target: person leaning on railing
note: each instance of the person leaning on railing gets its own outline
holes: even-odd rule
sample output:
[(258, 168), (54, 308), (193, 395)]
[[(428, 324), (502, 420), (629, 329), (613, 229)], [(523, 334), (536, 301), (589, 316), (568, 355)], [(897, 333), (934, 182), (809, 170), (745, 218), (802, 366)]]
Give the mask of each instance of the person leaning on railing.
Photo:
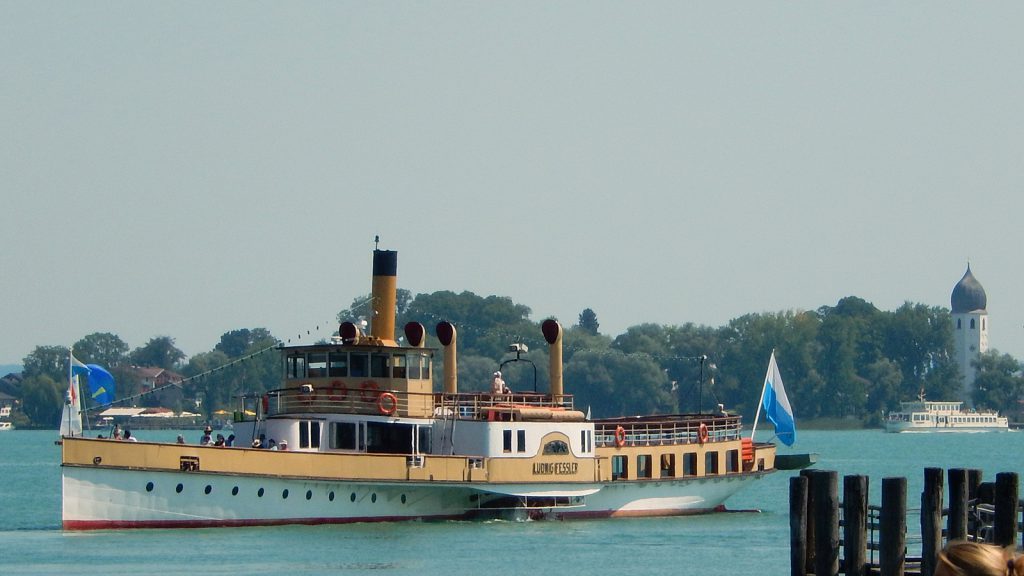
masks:
[(1024, 555), (1017, 556), (1013, 548), (1003, 548), (990, 544), (967, 541), (953, 541), (948, 543), (939, 556), (935, 571), (933, 576), (1024, 576)]

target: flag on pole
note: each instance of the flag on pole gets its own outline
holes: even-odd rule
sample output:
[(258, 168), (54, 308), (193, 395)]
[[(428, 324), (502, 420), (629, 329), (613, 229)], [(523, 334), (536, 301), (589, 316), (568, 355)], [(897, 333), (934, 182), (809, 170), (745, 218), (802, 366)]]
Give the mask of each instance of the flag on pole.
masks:
[(91, 372), (89, 366), (88, 366), (77, 359), (71, 353), (70, 357), (71, 365), (71, 375), (74, 376), (83, 374), (87, 375)]
[(771, 357), (764, 385), (762, 405), (766, 416), (774, 425), (776, 434), (780, 441), (788, 446), (792, 446), (795, 441), (795, 421), (792, 408), (788, 399), (773, 351)]
[(95, 364), (86, 365), (89, 370), (88, 379), (90, 392), (93, 402), (99, 405), (107, 405), (114, 401), (115, 393), (114, 380), (112, 376), (107, 370), (100, 366)]

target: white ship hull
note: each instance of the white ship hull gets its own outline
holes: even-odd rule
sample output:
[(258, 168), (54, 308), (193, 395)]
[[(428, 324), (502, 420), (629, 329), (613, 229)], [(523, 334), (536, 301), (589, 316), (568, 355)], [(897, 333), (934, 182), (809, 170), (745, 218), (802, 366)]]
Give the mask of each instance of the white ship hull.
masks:
[[(708, 513), (720, 508), (728, 497), (762, 475), (756, 474), (730, 475), (708, 478), (622, 482), (565, 486), (560, 484), (519, 486), (505, 485), (358, 482), (116, 469), (65, 467), (63, 477), (63, 528), (74, 529), (165, 528), (343, 523), (427, 519), (456, 519), (503, 515), (504, 510), (535, 518), (577, 518), (623, 516), (661, 516)], [(542, 502), (535, 507), (503, 509), (497, 499), (511, 497)], [(543, 495), (547, 493), (576, 494), (551, 507), (543, 504)], [(507, 496), (518, 493), (532, 496)]]

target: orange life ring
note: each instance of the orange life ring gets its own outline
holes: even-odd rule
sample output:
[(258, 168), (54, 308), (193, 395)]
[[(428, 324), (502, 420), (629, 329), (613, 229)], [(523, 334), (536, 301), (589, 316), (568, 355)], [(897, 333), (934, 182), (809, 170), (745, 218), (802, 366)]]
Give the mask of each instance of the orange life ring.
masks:
[(701, 445), (707, 442), (709, 438), (709, 432), (706, 424), (702, 422), (699, 426), (698, 431), (698, 439)]
[(626, 432), (622, 426), (617, 426), (614, 433), (614, 440), (617, 447), (621, 447), (625, 445), (626, 439)]
[(378, 384), (371, 380), (366, 380), (360, 386), (360, 397), (362, 401), (367, 403), (372, 402), (377, 398), (377, 392), (379, 388)]
[[(380, 412), (384, 415), (392, 415), (397, 411), (398, 405), (398, 400), (394, 393), (388, 392), (384, 392), (379, 395), (377, 405)], [(384, 404), (386, 399), (389, 404)]]
[(333, 402), (339, 402), (343, 401), (347, 398), (348, 390), (342, 381), (335, 380), (331, 384), (328, 399)]

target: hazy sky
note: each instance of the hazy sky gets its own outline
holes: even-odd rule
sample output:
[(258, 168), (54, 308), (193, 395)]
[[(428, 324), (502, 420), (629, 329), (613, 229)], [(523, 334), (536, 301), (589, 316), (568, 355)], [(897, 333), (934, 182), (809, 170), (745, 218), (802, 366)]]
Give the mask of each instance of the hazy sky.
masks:
[(596, 311), (603, 333), (615, 335), (639, 323), (723, 325), (744, 313), (818, 308), (854, 294), (890, 311), (907, 301), (945, 307), (968, 262), (988, 294), (991, 346), (1024, 359), (1024, 270), (1021, 266), (1024, 140), (1024, 2), (901, 2), (61, 2), (0, 0), (0, 363), (18, 363), (37, 345), (69, 345), (91, 332), (114, 332), (134, 348), (159, 335), (171, 336), (188, 355), (210, 350), (231, 329), (265, 327), (281, 339), (327, 337), (337, 312), (370, 291), (372, 237), (399, 253), (399, 287), (418, 293), (448, 290), (503, 295), (532, 308), (535, 321), (553, 315), (570, 325), (587, 306)]

